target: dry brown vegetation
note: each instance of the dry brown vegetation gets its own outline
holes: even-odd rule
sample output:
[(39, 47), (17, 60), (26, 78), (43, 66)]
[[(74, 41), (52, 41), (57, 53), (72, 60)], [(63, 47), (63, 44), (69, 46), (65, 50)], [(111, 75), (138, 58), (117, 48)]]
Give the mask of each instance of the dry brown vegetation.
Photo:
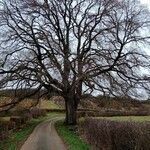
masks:
[(81, 106), (84, 107), (92, 109), (103, 109), (103, 108), (107, 109), (124, 110), (128, 110), (137, 109), (143, 107), (142, 102), (142, 101), (137, 100), (129, 98), (130, 97), (125, 98), (127, 97), (112, 97), (96, 96), (98, 97), (88, 96), (89, 97), (84, 96), (82, 101)]
[(105, 150), (149, 150), (150, 146), (150, 123), (146, 122), (145, 123), (125, 122), (120, 122), (107, 120), (91, 119), (86, 119), (82, 125), (82, 130), (83, 134), (89, 144), (90, 143), (92, 146), (93, 150), (100, 150), (98, 149)]

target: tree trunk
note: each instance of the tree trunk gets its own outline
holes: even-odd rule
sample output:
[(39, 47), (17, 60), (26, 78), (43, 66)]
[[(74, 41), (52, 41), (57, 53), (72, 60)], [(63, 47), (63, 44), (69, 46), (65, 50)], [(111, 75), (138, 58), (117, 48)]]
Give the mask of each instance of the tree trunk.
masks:
[(65, 123), (68, 125), (76, 125), (77, 123), (77, 113), (76, 115), (77, 107), (75, 98), (69, 97), (65, 99), (66, 113)]

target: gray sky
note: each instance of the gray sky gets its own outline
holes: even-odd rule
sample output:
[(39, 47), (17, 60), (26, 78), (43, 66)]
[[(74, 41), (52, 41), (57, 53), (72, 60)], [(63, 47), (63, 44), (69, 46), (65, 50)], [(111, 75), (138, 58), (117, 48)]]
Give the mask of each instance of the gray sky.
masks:
[(149, 4), (150, 6), (150, 0), (141, 0), (141, 3), (144, 4)]
[(140, 0), (143, 5), (146, 5), (150, 10), (150, 0)]
[[(150, 10), (150, 0), (140, 0), (143, 5), (146, 5)], [(145, 49), (148, 54), (150, 55), (150, 47), (148, 47)]]

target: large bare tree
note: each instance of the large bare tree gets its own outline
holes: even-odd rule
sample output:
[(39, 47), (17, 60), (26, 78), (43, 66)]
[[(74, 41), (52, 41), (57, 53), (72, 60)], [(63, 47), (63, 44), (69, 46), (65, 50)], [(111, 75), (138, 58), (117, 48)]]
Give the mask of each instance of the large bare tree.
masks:
[[(149, 42), (148, 32), (147, 28), (150, 24), (150, 20), (147, 9), (140, 5), (140, 3), (136, 0), (23, 0), (4, 0), (0, 2), (0, 47), (0, 76), (1, 80), (0, 84), (1, 88), (8, 87), (10, 86), (17, 89), (24, 88), (36, 88), (33, 93), (28, 94), (28, 96), (38, 93), (42, 89), (59, 93), (65, 99), (66, 113), (66, 118), (65, 120), (67, 124), (76, 124), (76, 112), (81, 96), (85, 93), (100, 92), (98, 93), (112, 96), (125, 95), (135, 96), (134, 91), (138, 91), (149, 90), (149, 75), (147, 70), (150, 68), (150, 58), (141, 47), (142, 44)], [(15, 105), (19, 100), (14, 102)]]

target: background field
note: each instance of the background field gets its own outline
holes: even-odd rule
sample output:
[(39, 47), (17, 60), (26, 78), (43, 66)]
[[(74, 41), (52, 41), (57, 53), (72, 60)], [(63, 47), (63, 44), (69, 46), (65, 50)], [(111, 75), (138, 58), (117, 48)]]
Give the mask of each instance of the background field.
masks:
[(149, 121), (150, 123), (150, 116), (116, 116), (114, 117), (94, 117), (97, 119), (106, 119), (114, 121), (129, 121), (138, 122), (142, 122)]

